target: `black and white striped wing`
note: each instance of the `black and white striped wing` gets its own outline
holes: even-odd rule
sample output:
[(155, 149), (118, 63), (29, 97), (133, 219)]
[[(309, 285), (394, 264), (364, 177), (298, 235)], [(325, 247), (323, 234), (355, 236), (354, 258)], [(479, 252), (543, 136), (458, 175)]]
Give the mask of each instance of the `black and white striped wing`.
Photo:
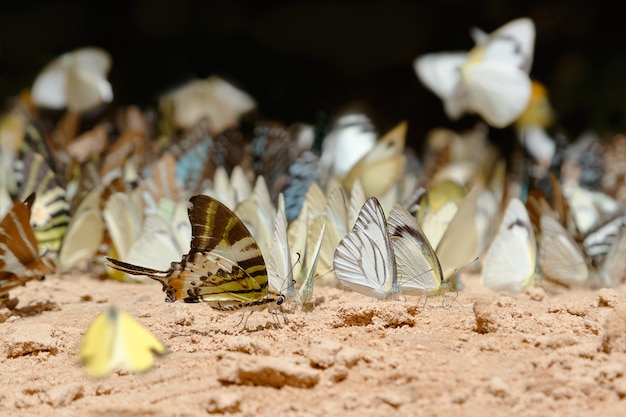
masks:
[(351, 289), (367, 296), (383, 299), (398, 291), (395, 257), (393, 251), (383, 209), (377, 199), (373, 197), (366, 201), (361, 210), (352, 231), (341, 240), (334, 254), (333, 266), (335, 274), (342, 283)]

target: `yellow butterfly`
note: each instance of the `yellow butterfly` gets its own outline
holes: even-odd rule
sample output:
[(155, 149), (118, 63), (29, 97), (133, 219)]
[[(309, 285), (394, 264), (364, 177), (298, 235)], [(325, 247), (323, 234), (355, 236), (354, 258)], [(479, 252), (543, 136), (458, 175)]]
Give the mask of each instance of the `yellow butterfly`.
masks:
[(138, 323), (128, 314), (111, 306), (107, 311), (100, 313), (94, 320), (85, 334), (78, 354), (86, 368), (88, 374), (93, 377), (103, 377), (116, 368), (119, 368), (135, 372), (142, 372), (148, 370), (154, 363), (153, 353), (161, 354), (165, 353), (165, 347), (155, 336)]

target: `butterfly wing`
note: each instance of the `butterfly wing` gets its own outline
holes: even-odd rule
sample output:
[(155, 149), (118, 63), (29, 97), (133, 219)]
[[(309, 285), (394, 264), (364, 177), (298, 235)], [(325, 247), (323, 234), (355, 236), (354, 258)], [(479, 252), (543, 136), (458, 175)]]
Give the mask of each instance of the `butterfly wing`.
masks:
[(479, 186), (474, 186), (462, 201), (438, 244), (436, 251), (438, 258), (441, 262), (442, 276), (445, 279), (449, 279), (456, 270), (463, 267), (477, 255), (478, 249), (478, 233), (476, 221), (477, 201), (481, 190)]
[(299, 295), (300, 301), (303, 306), (310, 302), (312, 298), (313, 290), (320, 250), (321, 249), (324, 238), (326, 223), (324, 223), (319, 234), (318, 238), (312, 253), (307, 274), (299, 290)]
[(621, 283), (626, 275), (626, 256), (623, 255), (626, 253), (626, 226), (622, 226), (617, 233), (608, 253), (607, 254), (602, 266), (599, 276), (600, 282), (603, 286), (616, 287)]
[(0, 222), (0, 248), (4, 249), (0, 253), (0, 295), (4, 294), (13, 288), (20, 286), (30, 280), (37, 279), (53, 272), (52, 266), (47, 264), (39, 255), (37, 244), (33, 229), (29, 222), (31, 211), (36, 194), (31, 194), (24, 202), (16, 201), (8, 212)]
[(103, 239), (104, 231), (104, 224), (99, 208), (85, 208), (75, 214), (69, 225), (62, 244), (59, 255), (59, 262), (62, 269), (66, 270), (79, 263), (90, 259), (96, 254)]
[(344, 185), (350, 190), (353, 183), (356, 179), (360, 180), (365, 192), (366, 196), (375, 196), (379, 198), (386, 194), (393, 185), (397, 183), (404, 173), (406, 162), (406, 158), (403, 153), (407, 128), (407, 122), (402, 122), (394, 128), (377, 142), (375, 146), (356, 163), (349, 171), (344, 181)]
[(127, 370), (137, 372), (147, 371), (154, 363), (153, 353), (165, 353), (165, 347), (158, 339), (126, 313), (112, 307), (108, 310), (98, 315), (85, 334), (78, 354), (85, 366), (89, 375), (93, 377), (103, 377), (117, 367)]
[(65, 107), (67, 99), (66, 87), (67, 85), (67, 79), (65, 69), (59, 59), (55, 60), (45, 67), (36, 78), (31, 91), (31, 95), (34, 102), (39, 106), (56, 109), (60, 109)]
[(541, 270), (547, 277), (565, 285), (582, 285), (587, 281), (588, 275), (588, 270), (583, 255), (572, 238), (562, 225), (555, 219), (547, 215), (542, 215), (540, 219), (541, 231), (541, 242), (539, 250), (539, 263)]
[(498, 61), (507, 63), (521, 69), (528, 74), (532, 65), (535, 39), (535, 29), (533, 21), (528, 18), (521, 18), (509, 22), (487, 36), (479, 36), (476, 47), (470, 52), (470, 60), (475, 59), (478, 54), (486, 61)]
[(287, 239), (287, 221), (285, 213), (284, 198), (280, 193), (278, 208), (276, 215), (272, 242), (270, 252), (267, 257), (267, 270), (269, 282), (269, 289), (278, 294), (283, 294), (287, 302), (295, 297), (294, 281), (291, 269), (292, 268), (288, 242)]
[(531, 81), (526, 72), (505, 62), (495, 61), (486, 61), (466, 66), (463, 71), (463, 83), (468, 95), (469, 109), (482, 117), (492, 126), (502, 128), (512, 123), (520, 116), (527, 106), (530, 99), (531, 89)]
[(383, 299), (398, 291), (397, 284), (395, 257), (391, 243), (383, 210), (376, 198), (370, 198), (365, 203), (351, 232), (341, 240), (334, 254), (333, 266), (335, 274), (342, 283), (355, 291), (368, 296)]
[[(418, 57), (414, 62), (414, 68), (421, 82), (445, 102), (454, 97), (461, 81), (461, 70), (468, 57), (468, 53), (464, 52), (456, 53), (440, 53), (428, 54)], [(456, 119), (461, 115), (463, 110), (459, 109), (448, 115), (451, 119)]]
[(509, 202), (499, 229), (486, 254), (482, 273), (484, 286), (496, 291), (518, 292), (534, 284), (536, 263), (536, 244), (528, 214), (523, 204), (517, 199), (513, 199)]
[(389, 234), (391, 235), (395, 253), (398, 273), (398, 281), (403, 293), (414, 295), (437, 295), (440, 291), (443, 277), (439, 260), (428, 239), (419, 226), (415, 217), (400, 205), (395, 205), (392, 209), (389, 216)]

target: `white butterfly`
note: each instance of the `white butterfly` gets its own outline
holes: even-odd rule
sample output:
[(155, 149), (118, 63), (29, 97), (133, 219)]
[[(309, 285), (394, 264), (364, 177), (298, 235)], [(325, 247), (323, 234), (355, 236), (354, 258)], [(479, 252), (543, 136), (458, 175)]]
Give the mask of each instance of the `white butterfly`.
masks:
[(413, 295), (436, 296), (456, 289), (455, 283), (452, 279), (457, 267), (466, 265), (476, 253), (478, 248), (478, 235), (476, 221), (476, 213), (477, 199), (480, 191), (479, 187), (474, 187), (463, 200), (446, 230), (436, 250), (417, 223), (417, 219), (401, 206), (395, 205), (389, 216), (389, 232), (393, 242), (397, 265), (398, 281), (403, 293)]
[(520, 200), (513, 198), (508, 205), (498, 231), (485, 256), (482, 274), (483, 285), (495, 291), (519, 292), (535, 283), (536, 255), (536, 243), (534, 234), (526, 208)]
[(282, 194), (279, 194), (278, 207), (276, 214), (273, 237), (271, 244), (270, 252), (265, 254), (268, 277), (269, 290), (277, 294), (282, 294), (285, 298), (285, 302), (290, 302), (295, 296), (294, 281), (290, 253), (287, 238), (287, 221), (285, 213), (284, 198)]
[(313, 249), (312, 255), (308, 261), (308, 269), (307, 274), (299, 289), (299, 295), (300, 301), (303, 307), (307, 305), (312, 299), (313, 287), (315, 280), (317, 267), (319, 256), (324, 239), (326, 227), (326, 222), (324, 222), (319, 234), (318, 238)]
[(554, 218), (548, 215), (542, 215), (540, 220), (541, 232), (541, 238), (539, 252), (539, 265), (542, 272), (545, 276), (558, 282), (565, 285), (581, 285), (587, 282), (588, 274), (588, 270), (584, 256), (578, 246), (564, 227)]
[(229, 127), (236, 125), (240, 117), (245, 113), (253, 109), (256, 105), (255, 101), (248, 94), (217, 76), (211, 76), (206, 79), (191, 81), (179, 88), (163, 96), (160, 100), (160, 105), (162, 109), (172, 104), (174, 121), (177, 126), (184, 129), (190, 128), (202, 119), (207, 117), (210, 121), (212, 134), (217, 134)]
[(531, 67), (534, 45), (535, 31), (533, 21), (527, 18), (521, 18), (508, 23), (489, 35), (474, 30), (474, 35), (477, 45), (469, 52), (427, 54), (417, 58), (414, 63), (414, 67), (420, 80), (430, 89), (443, 100), (446, 113), (450, 119), (457, 120), (463, 113), (477, 113), (491, 125), (495, 127), (504, 127), (515, 121), (527, 107), (531, 93), (531, 83), (528, 73)]
[(439, 260), (433, 248), (419, 226), (415, 217), (400, 205), (395, 205), (392, 209), (389, 216), (389, 229), (396, 258), (398, 283), (404, 294), (433, 296), (449, 290), (451, 286), (449, 282), (444, 283), (443, 274)]
[(79, 49), (64, 54), (47, 65), (37, 77), (32, 88), (32, 97), (34, 102), (40, 106), (57, 109), (66, 107), (72, 111), (83, 112), (106, 102), (111, 102), (113, 98), (112, 88), (106, 77), (111, 65), (111, 56), (102, 49), (89, 47)]
[(349, 113), (338, 118), (334, 124), (333, 128), (329, 134), (324, 138), (322, 154), (320, 160), (320, 169), (324, 177), (329, 178), (336, 176), (342, 177), (346, 175), (351, 168), (369, 151), (374, 147), (377, 139), (377, 135), (373, 126), (370, 120), (366, 115), (357, 113)]
[[(288, 241), (287, 230), (287, 222), (285, 211), (284, 197), (280, 193), (279, 198), (274, 231), (270, 253), (264, 256), (266, 263), (270, 291), (283, 296), (286, 302), (290, 302), (296, 297), (295, 282)], [(322, 243), (326, 224), (325, 220), (313, 249), (309, 257), (307, 257), (308, 269), (307, 274), (301, 284), (298, 294), (301, 305), (307, 304), (312, 298), (314, 280), (316, 275), (317, 264)]]
[(380, 299), (394, 297), (399, 291), (395, 256), (383, 210), (377, 199), (373, 196), (365, 202), (351, 231), (340, 242), (334, 253), (333, 266), (335, 274), (340, 282), (353, 290), (365, 295)]

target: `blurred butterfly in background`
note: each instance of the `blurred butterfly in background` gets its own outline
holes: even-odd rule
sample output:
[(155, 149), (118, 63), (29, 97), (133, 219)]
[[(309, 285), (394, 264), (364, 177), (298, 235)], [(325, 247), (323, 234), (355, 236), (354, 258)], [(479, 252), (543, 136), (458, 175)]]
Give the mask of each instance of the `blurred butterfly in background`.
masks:
[(44, 256), (40, 256), (34, 232), (30, 222), (31, 211), (35, 200), (34, 192), (24, 202), (16, 201), (0, 222), (0, 296), (14, 288), (22, 285), (31, 280), (43, 278), (47, 274), (54, 273), (54, 265)]
[(322, 182), (326, 183), (330, 178), (337, 177), (341, 178), (345, 176), (356, 163), (368, 152), (374, 147), (378, 136), (371, 121), (365, 114), (357, 113), (350, 113), (339, 117), (334, 124), (330, 133), (325, 137), (319, 163), (319, 168), (322, 173)]
[[(187, 201), (175, 201), (162, 197), (155, 213), (149, 213), (144, 216), (140, 234), (130, 247), (125, 260), (129, 263), (139, 265), (150, 265), (157, 269), (165, 269), (169, 267), (172, 261), (176, 261), (189, 251), (189, 246), (191, 238), (191, 228), (187, 214)], [(135, 281), (140, 281), (145, 277), (137, 276), (129, 276)]]
[(358, 179), (363, 187), (366, 196), (370, 197), (374, 196), (380, 199), (387, 194), (394, 185), (401, 179), (405, 172), (406, 160), (404, 152), (407, 128), (407, 122), (402, 122), (396, 126), (379, 140), (349, 171), (343, 181), (344, 186), (347, 190), (351, 190), (354, 181)]
[(177, 89), (164, 95), (160, 100), (161, 109), (172, 105), (173, 111), (173, 120), (176, 127), (187, 129), (191, 128), (201, 120), (207, 118), (211, 125), (210, 133), (215, 135), (220, 133), (229, 127), (235, 126), (243, 114), (253, 109), (256, 105), (255, 101), (248, 94), (217, 76), (211, 76), (205, 79), (191, 81)]
[(85, 334), (78, 354), (89, 375), (96, 378), (105, 376), (116, 368), (134, 372), (145, 372), (154, 365), (154, 354), (165, 354), (165, 346), (151, 333), (132, 318), (129, 314), (114, 307), (110, 307), (107, 311), (100, 313), (94, 320)]
[(540, 217), (541, 230), (539, 252), (539, 263), (540, 269), (546, 278), (556, 281), (561, 284), (568, 286), (575, 285), (584, 285), (587, 281), (589, 272), (587, 267), (585, 258), (582, 252), (567, 230), (554, 218), (545, 214)]
[(106, 78), (111, 66), (111, 57), (107, 52), (99, 48), (85, 47), (62, 55), (51, 62), (39, 73), (32, 87), (32, 99), (39, 106), (48, 108), (57, 109), (67, 108), (71, 111), (82, 112), (89, 110), (103, 103), (111, 102), (113, 98), (112, 87)]
[(508, 204), (496, 235), (482, 260), (483, 261), (482, 278), (484, 286), (495, 291), (519, 292), (535, 284), (536, 280), (537, 250), (534, 232), (526, 209), (521, 201), (514, 198)]
[(85, 196), (71, 218), (71, 220), (64, 236), (59, 255), (59, 266), (62, 271), (66, 271), (75, 266), (83, 262), (91, 260), (96, 254), (104, 238), (105, 225), (100, 206), (101, 201), (99, 188), (94, 188)]
[(477, 113), (491, 126), (500, 128), (508, 126), (516, 120), (527, 107), (531, 94), (531, 81), (528, 75), (532, 62), (535, 36), (535, 29), (532, 19), (522, 18), (510, 22), (488, 35), (478, 30), (472, 31), (476, 45), (470, 52), (436, 53), (419, 56), (414, 63), (414, 68), (420, 80), (432, 91), (443, 100), (446, 115), (454, 121), (465, 113)]
[(65, 190), (58, 182), (54, 174), (40, 154), (28, 151), (20, 160), (16, 161), (16, 175), (19, 188), (17, 198), (21, 200), (34, 192), (38, 195), (33, 205), (31, 216), (31, 223), (34, 229), (40, 252), (50, 251), (54, 254), (58, 253), (69, 222), (69, 204), (66, 200)]

